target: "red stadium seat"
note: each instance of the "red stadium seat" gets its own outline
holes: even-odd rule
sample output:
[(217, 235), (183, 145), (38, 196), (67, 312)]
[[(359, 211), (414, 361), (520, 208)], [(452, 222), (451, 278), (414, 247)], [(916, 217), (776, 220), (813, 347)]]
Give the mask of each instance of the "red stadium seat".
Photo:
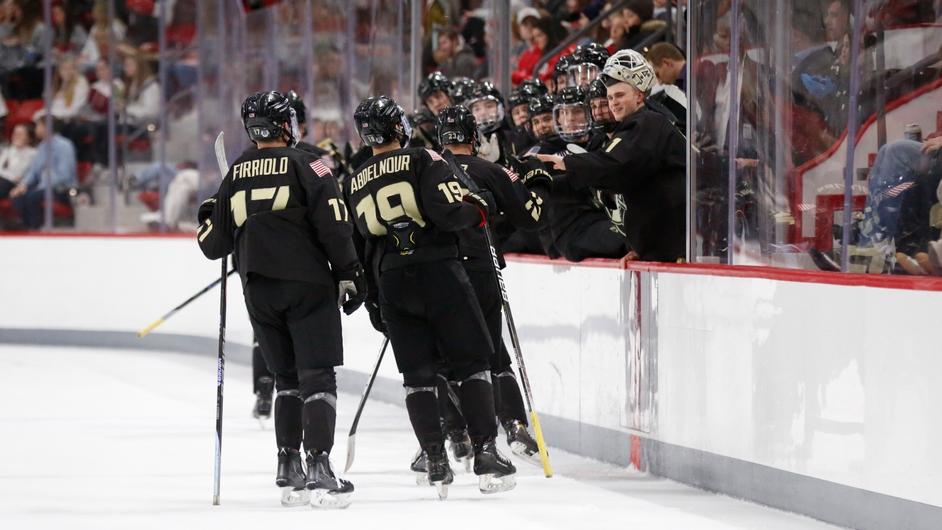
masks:
[(91, 175), (91, 171), (93, 166), (92, 162), (84, 161), (79, 161), (77, 164), (77, 180), (80, 185), (86, 184), (88, 180)]
[(138, 198), (150, 211), (154, 212), (158, 211), (159, 207), (159, 193), (156, 191), (143, 191), (139, 193)]
[(30, 123), (35, 113), (43, 108), (45, 102), (41, 99), (33, 99), (20, 101), (14, 100), (7, 100), (8, 113), (6, 117), (4, 137), (9, 138), (14, 126), (24, 123)]

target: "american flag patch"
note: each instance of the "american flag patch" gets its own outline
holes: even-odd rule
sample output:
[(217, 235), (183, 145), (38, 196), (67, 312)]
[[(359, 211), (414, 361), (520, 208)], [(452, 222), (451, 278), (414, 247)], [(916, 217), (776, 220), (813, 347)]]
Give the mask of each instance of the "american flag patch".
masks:
[(503, 168), (505, 173), (506, 173), (509, 178), (511, 182), (517, 182), (519, 178), (518, 176), (515, 172), (510, 170), (506, 168)]
[(430, 149), (426, 149), (427, 152), (433, 161), (444, 161), (442, 157), (436, 152), (435, 151)]
[(884, 198), (893, 198), (897, 197), (915, 185), (915, 182), (911, 181), (909, 182), (904, 182), (886, 190), (882, 194)]
[(330, 176), (331, 170), (319, 159), (310, 163), (309, 165), (314, 172), (320, 177)]

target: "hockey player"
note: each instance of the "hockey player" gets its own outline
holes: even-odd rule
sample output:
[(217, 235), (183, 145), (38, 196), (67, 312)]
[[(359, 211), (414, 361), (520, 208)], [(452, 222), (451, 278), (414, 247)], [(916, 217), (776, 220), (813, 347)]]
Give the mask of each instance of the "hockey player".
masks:
[(567, 77), (567, 86), (572, 86), (587, 89), (591, 82), (597, 79), (606, 61), (610, 55), (608, 51), (604, 46), (594, 42), (589, 44), (576, 47), (573, 51), (566, 65)]
[(422, 103), (431, 113), (433, 117), (437, 117), (438, 113), (444, 108), (451, 104), (451, 98), (449, 93), (452, 88), (452, 83), (441, 71), (435, 71), (428, 75), (420, 84), (418, 90), (420, 99)]
[(449, 95), (452, 105), (466, 104), (477, 84), (474, 80), (466, 77), (457, 77), (451, 80), (451, 87), (449, 91)]
[[(212, 260), (236, 253), (248, 313), (267, 365), (274, 374), (277, 397), (275, 403), (275, 431), (278, 450), (276, 485), (282, 488), (282, 503), (288, 507), (307, 503), (320, 508), (342, 508), (348, 506), (354, 485), (336, 476), (328, 458), (333, 445), (336, 414), (335, 367), (343, 363), (341, 324), (338, 305), (349, 315), (362, 303), (366, 293), (365, 277), (352, 242), (352, 228), (338, 185), (323, 162), (307, 153), (290, 147), (296, 140), (297, 122), (288, 98), (276, 91), (250, 95), (242, 105), (243, 126), (258, 149), (248, 150), (237, 159), (221, 183), (214, 202), (204, 205), (198, 238), (202, 252)], [(299, 453), (303, 437), (306, 470)]]
[(505, 120), (505, 114), (503, 98), (500, 92), (492, 82), (484, 81), (476, 85), (464, 105), (470, 109), (475, 118), (480, 136), (480, 144), (478, 156), (505, 167), (511, 167), (513, 158), (516, 154), (514, 147), (515, 143), (512, 130)]
[[(596, 79), (590, 83), (586, 96), (586, 104), (591, 111), (592, 136), (588, 150), (593, 151), (604, 147), (611, 137), (612, 132), (617, 124), (610, 110), (607, 98), (607, 92), (604, 82), (600, 79)], [(607, 190), (593, 189), (595, 199), (600, 203), (614, 226), (622, 236), (626, 234), (624, 223), (626, 215), (626, 208), (623, 196)]]
[(546, 93), (546, 88), (541, 82), (533, 80), (525, 80), (513, 91), (508, 99), (508, 105), (510, 113), (510, 121), (512, 125), (513, 149), (515, 153), (522, 153), (535, 142), (529, 124), (529, 101)]
[(617, 124), (610, 109), (607, 98), (607, 91), (604, 83), (601, 79), (596, 79), (590, 83), (586, 92), (586, 104), (589, 108), (591, 115), (592, 132), (597, 135), (602, 134), (609, 135), (614, 129)]
[[(594, 203), (591, 193), (586, 187), (576, 188), (563, 178), (555, 182), (550, 202), (550, 229), (555, 247), (569, 261), (580, 261), (587, 258), (621, 258), (629, 252), (624, 238), (613, 226), (607, 215)], [(579, 150), (587, 150), (590, 137), (590, 117), (588, 108), (585, 104), (585, 92), (577, 87), (565, 87), (557, 94), (553, 109), (553, 124), (556, 135), (545, 139), (539, 144), (540, 159), (546, 154), (562, 156), (570, 153), (570, 145)], [(562, 174), (555, 170), (554, 176)]]
[(632, 50), (620, 50), (608, 60), (601, 76), (607, 85), (607, 95), (611, 110), (618, 124), (603, 149), (589, 153), (538, 155), (543, 161), (553, 165), (556, 170), (563, 172), (575, 189), (591, 187), (623, 194), (627, 207), (626, 230), (628, 240), (640, 259), (652, 261), (675, 261), (684, 258), (685, 228), (685, 178), (686, 144), (684, 137), (674, 125), (670, 117), (648, 107), (644, 100), (654, 81), (654, 70), (640, 54)]
[(460, 384), (457, 392), (473, 443), (474, 467), (482, 493), (502, 492), (515, 486), (515, 467), (497, 451), (495, 440), (497, 432), (489, 363), (493, 348), (482, 314), (465, 271), (458, 260), (457, 231), (481, 224), (488, 214), (488, 202), (476, 193), (463, 194), (459, 182), (439, 154), (423, 148), (403, 148), (411, 134), (402, 108), (386, 95), (366, 99), (355, 109), (355, 124), (363, 143), (372, 147), (373, 155), (345, 184), (344, 191), (353, 212), (361, 251), (378, 288), (378, 301), (367, 304), (374, 325), (388, 334), (406, 390), (406, 407), (420, 446), (427, 455), (427, 479), (439, 489), (439, 496), (447, 496), (447, 484), (454, 480), (445, 450), (437, 405), (437, 373), (446, 369)]
[[(478, 134), (474, 117), (465, 107), (455, 106), (444, 109), (439, 116), (439, 132), (441, 144), (454, 155), (455, 162), (468, 176), (476, 188), (487, 191), (494, 200), (490, 221), (494, 230), (499, 230), (502, 222), (520, 229), (532, 231), (538, 228), (543, 220), (543, 204), (548, 198), (552, 183), (550, 175), (542, 168), (542, 164), (533, 159), (520, 169), (520, 174), (487, 161), (477, 156)], [(485, 318), (495, 350), (490, 361), (498, 417), (507, 437), (507, 442), (513, 452), (532, 461), (539, 459), (537, 444), (527, 430), (527, 418), (519, 386), (512, 370), (510, 357), (501, 335), (501, 294), (495, 282), (491, 252), (480, 228), (469, 228), (459, 233), (459, 247), (462, 263), (470, 279)], [(498, 253), (499, 265), (504, 266), (503, 255)]]

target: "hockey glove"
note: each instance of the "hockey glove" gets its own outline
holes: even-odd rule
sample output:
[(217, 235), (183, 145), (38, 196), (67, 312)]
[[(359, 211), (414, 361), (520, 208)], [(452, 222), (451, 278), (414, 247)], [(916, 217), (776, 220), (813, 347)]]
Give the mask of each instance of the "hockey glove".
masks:
[(207, 199), (200, 204), (197, 215), (198, 224), (202, 225), (206, 220), (212, 217), (213, 211), (217, 200), (215, 196), (214, 196)]
[(369, 317), (372, 325), (376, 330), (385, 335), (387, 332), (387, 328), (382, 318), (380, 307), (377, 302), (373, 300), (370, 300), (366, 302), (365, 306), (369, 314)]
[(523, 181), (528, 190), (537, 187), (545, 187), (545, 190), (552, 191), (553, 183), (553, 178), (548, 172), (541, 168), (535, 168), (527, 171), (523, 176)]
[(349, 271), (344, 271), (336, 273), (336, 278), (338, 282), (338, 307), (342, 307), (345, 313), (349, 315), (362, 305), (367, 295), (367, 285), (363, 269), (361, 265), (357, 264), (355, 268)]
[(466, 193), (463, 197), (463, 201), (471, 204), (477, 207), (481, 215), (481, 221), (478, 227), (483, 227), (487, 222), (494, 202), (492, 194), (485, 190), (478, 190), (480, 191)]

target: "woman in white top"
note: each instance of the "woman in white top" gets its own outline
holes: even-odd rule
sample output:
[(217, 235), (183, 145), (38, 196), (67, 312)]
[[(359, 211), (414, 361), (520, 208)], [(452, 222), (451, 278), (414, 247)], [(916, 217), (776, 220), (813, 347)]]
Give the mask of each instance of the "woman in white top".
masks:
[(27, 124), (19, 124), (14, 127), (11, 137), (11, 144), (0, 151), (0, 200), (8, 197), (10, 192), (21, 180), (36, 154), (36, 150), (32, 145), (32, 134)]
[(125, 110), (128, 122), (134, 125), (142, 125), (156, 121), (159, 111), (160, 89), (149, 62), (140, 51), (126, 57), (123, 62), (124, 72), (124, 84), (126, 89), (125, 100), (126, 105)]
[(90, 90), (89, 84), (85, 77), (79, 73), (75, 56), (70, 55), (64, 55), (59, 62), (55, 83), (55, 94), (52, 102), (51, 113), (57, 120), (70, 121), (81, 111), (87, 102)]

